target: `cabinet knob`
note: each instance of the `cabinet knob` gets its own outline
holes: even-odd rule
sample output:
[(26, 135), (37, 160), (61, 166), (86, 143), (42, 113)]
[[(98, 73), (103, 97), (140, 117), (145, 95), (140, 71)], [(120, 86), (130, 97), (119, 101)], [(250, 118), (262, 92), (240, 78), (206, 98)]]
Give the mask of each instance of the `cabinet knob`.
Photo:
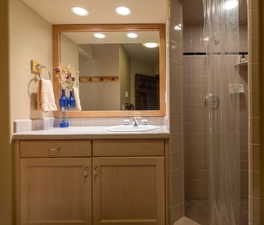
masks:
[(89, 176), (89, 170), (90, 170), (88, 166), (84, 168), (83, 171), (83, 175), (85, 179)]
[(98, 168), (100, 167), (96, 166), (95, 165), (93, 173), (95, 178), (96, 177), (99, 175), (98, 170)]
[(52, 147), (48, 149), (48, 153), (49, 157), (56, 157), (58, 154), (60, 150), (60, 148), (58, 147)]

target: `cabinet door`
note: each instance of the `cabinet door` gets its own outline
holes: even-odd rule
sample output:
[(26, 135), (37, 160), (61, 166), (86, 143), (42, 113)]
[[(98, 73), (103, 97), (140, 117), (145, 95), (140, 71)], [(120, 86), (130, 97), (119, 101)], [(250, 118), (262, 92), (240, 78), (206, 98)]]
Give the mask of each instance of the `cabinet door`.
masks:
[(94, 206), (94, 225), (110, 224), (121, 225), (165, 225), (164, 206), (164, 158), (160, 157), (140, 157), (134, 158), (124, 157), (103, 157), (101, 158), (94, 158), (93, 166), (94, 172), (94, 186), (93, 190), (94, 196), (93, 202)]
[(88, 158), (84, 159), (75, 158), (63, 159), (54, 159), (22, 159), (21, 170), (21, 225), (60, 225), (90, 225), (91, 223), (91, 173), (91, 159)]

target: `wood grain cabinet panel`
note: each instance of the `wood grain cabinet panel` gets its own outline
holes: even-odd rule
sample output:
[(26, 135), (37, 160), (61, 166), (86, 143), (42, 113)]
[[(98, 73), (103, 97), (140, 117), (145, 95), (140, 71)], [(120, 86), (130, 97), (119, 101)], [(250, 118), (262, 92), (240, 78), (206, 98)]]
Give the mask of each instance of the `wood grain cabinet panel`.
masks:
[(133, 140), (129, 139), (131, 140), (95, 140), (94, 143), (94, 156), (163, 156), (165, 151), (165, 149), (164, 140)]
[(165, 199), (166, 195), (165, 186), (165, 141), (157, 139), (153, 140), (133, 140), (100, 140), (86, 141), (82, 140), (70, 141), (21, 141), (16, 144), (16, 198), (17, 206), (16, 217), (17, 225), (142, 225), (165, 225)]
[(164, 184), (164, 158), (160, 157), (101, 157), (99, 158), (94, 158), (93, 165), (94, 172), (93, 187), (93, 211), (94, 225), (105, 225), (109, 224), (122, 225), (165, 225), (165, 210), (164, 201), (165, 197)]
[(91, 163), (91, 159), (72, 158), (74, 159), (22, 159), (21, 166), (21, 224), (24, 225), (67, 225), (91, 225)]
[(20, 153), (21, 157), (27, 158), (28, 157), (45, 157), (43, 158), (50, 157), (84, 157), (91, 156), (92, 147), (91, 146), (91, 142), (89, 141), (24, 141), (20, 143)]

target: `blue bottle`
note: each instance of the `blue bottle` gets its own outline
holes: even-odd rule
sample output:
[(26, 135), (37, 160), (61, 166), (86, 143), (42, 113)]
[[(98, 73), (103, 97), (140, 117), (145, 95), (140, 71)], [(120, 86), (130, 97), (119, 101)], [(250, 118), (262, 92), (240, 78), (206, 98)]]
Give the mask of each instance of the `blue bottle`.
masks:
[(69, 121), (68, 121), (65, 119), (63, 119), (60, 123), (60, 125), (59, 123), (60, 128), (65, 128), (69, 127)]
[(67, 98), (65, 94), (65, 90), (63, 89), (62, 88), (60, 100), (59, 101), (61, 110), (64, 111), (67, 109)]
[(75, 108), (76, 104), (75, 97), (74, 96), (74, 92), (72, 91), (70, 91), (70, 96), (68, 102), (69, 100), (68, 105), (69, 103), (69, 108)]

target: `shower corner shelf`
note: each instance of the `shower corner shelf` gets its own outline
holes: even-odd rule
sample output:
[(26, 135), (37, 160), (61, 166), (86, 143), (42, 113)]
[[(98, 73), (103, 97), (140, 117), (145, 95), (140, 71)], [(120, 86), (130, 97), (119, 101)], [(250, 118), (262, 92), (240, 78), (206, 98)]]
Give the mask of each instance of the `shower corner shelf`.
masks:
[(246, 62), (241, 62), (237, 64), (235, 64), (235, 67), (241, 67), (248, 66), (248, 61), (244, 61)]

